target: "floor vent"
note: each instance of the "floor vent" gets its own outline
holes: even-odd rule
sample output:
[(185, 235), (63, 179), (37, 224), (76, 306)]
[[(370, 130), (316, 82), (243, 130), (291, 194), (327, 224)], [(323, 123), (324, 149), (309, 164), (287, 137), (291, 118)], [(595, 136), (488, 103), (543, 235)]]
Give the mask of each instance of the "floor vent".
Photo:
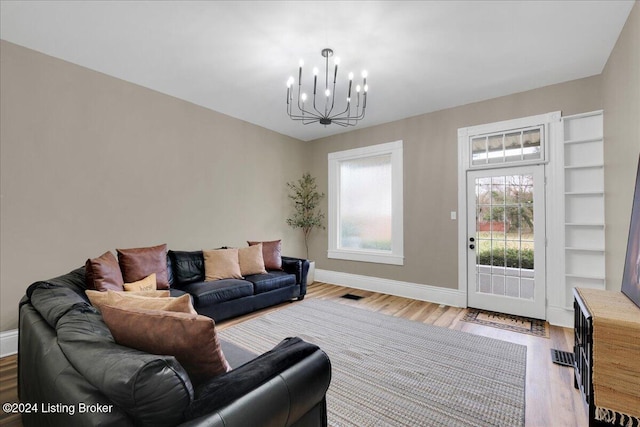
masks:
[(574, 367), (574, 354), (571, 352), (563, 351), (555, 349), (551, 349), (551, 354), (553, 363), (565, 366)]
[(363, 298), (364, 297), (348, 293), (340, 297), (343, 298), (353, 300), (359, 300)]

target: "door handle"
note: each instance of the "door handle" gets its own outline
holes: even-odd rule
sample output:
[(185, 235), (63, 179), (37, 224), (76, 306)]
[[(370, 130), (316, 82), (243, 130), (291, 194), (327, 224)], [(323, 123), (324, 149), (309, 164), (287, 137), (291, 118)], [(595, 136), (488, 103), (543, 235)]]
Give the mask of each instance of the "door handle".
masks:
[(469, 247), (471, 249), (475, 249), (475, 245), (474, 244), (470, 244)]
[(470, 237), (469, 240), (470, 242), (474, 242), (475, 240), (475, 238), (474, 237)]

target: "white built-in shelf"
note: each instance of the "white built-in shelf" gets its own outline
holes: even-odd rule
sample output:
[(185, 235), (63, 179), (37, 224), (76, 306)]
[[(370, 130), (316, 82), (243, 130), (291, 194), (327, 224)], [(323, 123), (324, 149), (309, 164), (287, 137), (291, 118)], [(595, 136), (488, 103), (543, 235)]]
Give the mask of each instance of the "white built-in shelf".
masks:
[(604, 167), (604, 164), (600, 163), (595, 163), (597, 164), (591, 164), (573, 165), (569, 165), (565, 166), (566, 171), (567, 170), (574, 169), (599, 169)]
[(566, 197), (567, 196), (603, 196), (605, 192), (601, 191), (583, 191), (579, 192), (565, 192)]
[(605, 277), (603, 276), (590, 275), (576, 274), (566, 273), (565, 276), (568, 277), (582, 279), (594, 280), (603, 281), (605, 280)]
[(577, 286), (605, 289), (605, 234), (604, 201), (605, 197), (604, 186), (604, 159), (603, 118), (602, 111), (563, 117), (564, 143), (562, 161), (565, 174), (560, 175), (563, 180), (563, 194), (564, 234), (562, 238), (564, 249), (564, 303), (570, 308), (570, 304), (573, 300), (572, 287)]
[(598, 137), (586, 138), (567, 140), (563, 141), (565, 145), (575, 144), (579, 144), (595, 142), (601, 142), (603, 139), (602, 135)]
[(604, 248), (595, 248), (577, 247), (566, 247), (565, 250), (571, 251), (590, 252), (603, 252), (605, 251)]

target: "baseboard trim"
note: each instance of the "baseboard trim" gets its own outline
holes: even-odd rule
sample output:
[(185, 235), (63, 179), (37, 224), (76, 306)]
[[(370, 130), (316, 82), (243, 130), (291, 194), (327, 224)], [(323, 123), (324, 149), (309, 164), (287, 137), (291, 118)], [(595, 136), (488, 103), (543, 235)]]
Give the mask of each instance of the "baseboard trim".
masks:
[(12, 355), (18, 353), (18, 329), (0, 332), (0, 357), (4, 357)]
[(419, 300), (424, 301), (458, 307), (466, 307), (466, 294), (456, 289), (450, 289), (424, 284), (420, 284), (346, 273), (320, 269), (316, 269), (315, 277), (316, 281), (345, 286), (358, 289), (382, 293)]
[(556, 306), (548, 306), (547, 309), (547, 320), (551, 325), (569, 328), (574, 328), (574, 313), (573, 309), (569, 308), (562, 307)]

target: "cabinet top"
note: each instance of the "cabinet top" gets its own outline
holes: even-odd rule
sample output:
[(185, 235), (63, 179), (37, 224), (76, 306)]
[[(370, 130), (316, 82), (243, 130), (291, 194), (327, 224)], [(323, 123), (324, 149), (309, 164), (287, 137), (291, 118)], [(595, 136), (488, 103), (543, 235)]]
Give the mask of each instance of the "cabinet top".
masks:
[(618, 321), (627, 322), (640, 325), (640, 307), (636, 306), (632, 301), (621, 292), (584, 288), (575, 288), (576, 293), (587, 307), (592, 317), (596, 317)]

